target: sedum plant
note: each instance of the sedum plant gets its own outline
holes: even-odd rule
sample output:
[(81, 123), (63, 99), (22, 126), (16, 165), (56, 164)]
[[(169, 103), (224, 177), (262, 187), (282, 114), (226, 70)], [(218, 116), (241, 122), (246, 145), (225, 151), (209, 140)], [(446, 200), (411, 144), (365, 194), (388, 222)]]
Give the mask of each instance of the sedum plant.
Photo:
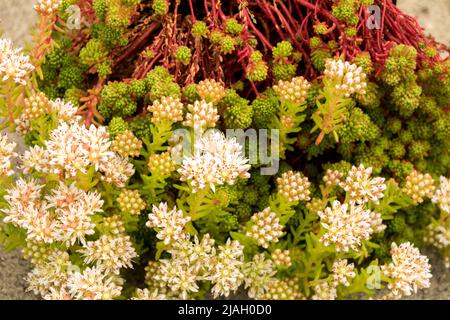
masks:
[[(229, 297), (243, 292), (252, 299), (344, 299), (355, 298), (398, 299), (430, 286), (430, 263), (419, 250), (426, 244), (437, 246), (449, 266), (449, 133), (449, 60), (438, 52), (449, 50), (423, 34), (415, 20), (399, 11), (391, 2), (350, 0), (242, 1), (38, 0), (35, 8), (40, 15), (32, 50), (17, 49), (8, 39), (0, 39), (0, 108), (3, 128), (20, 134), (26, 147), (20, 149), (5, 132), (0, 135), (0, 240), (5, 250), (19, 248), (34, 267), (27, 277), (28, 289), (46, 299), (201, 299)], [(384, 24), (374, 32), (366, 25), (368, 5), (382, 6)], [(68, 25), (72, 5), (79, 9), (83, 18), (77, 30)]]

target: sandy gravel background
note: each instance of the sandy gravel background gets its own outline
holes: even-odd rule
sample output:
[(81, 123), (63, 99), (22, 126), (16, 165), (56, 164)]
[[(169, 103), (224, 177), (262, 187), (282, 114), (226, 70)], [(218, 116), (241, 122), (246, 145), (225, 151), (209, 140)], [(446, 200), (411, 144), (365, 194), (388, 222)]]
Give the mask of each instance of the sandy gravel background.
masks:
[[(430, 0), (426, 1), (414, 0), (398, 0), (399, 7), (415, 17), (418, 17), (419, 21), (428, 33), (432, 34), (436, 39), (450, 45), (450, 0)], [(33, 9), (33, 4), (36, 0), (0, 0), (0, 31), (3, 31), (4, 36), (11, 38), (18, 45), (22, 45), (30, 40), (30, 29), (34, 23), (36, 15)], [(26, 284), (24, 278), (30, 268), (29, 264), (21, 258), (21, 253), (17, 251), (9, 253), (4, 252), (0, 246), (0, 299), (36, 299), (37, 297), (30, 293), (25, 292)], [(445, 268), (441, 260), (433, 250), (426, 250), (425, 254), (429, 256), (433, 269), (432, 271), (433, 275), (431, 288), (423, 291), (411, 297), (413, 299), (450, 299), (450, 274), (449, 270)]]

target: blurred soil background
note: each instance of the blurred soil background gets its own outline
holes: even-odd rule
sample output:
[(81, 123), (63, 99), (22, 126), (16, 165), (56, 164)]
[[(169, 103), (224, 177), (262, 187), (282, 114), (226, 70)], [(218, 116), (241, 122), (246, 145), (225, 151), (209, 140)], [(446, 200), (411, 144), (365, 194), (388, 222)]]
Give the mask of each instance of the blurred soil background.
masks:
[[(398, 0), (398, 6), (407, 13), (417, 18), (426, 31), (441, 42), (450, 45), (450, 0), (430, 0), (426, 1), (414, 0)], [(22, 46), (31, 39), (30, 30), (35, 22), (36, 16), (32, 5), (38, 0), (0, 0), (0, 32), (4, 32), (2, 36), (11, 38), (16, 45)], [(0, 247), (0, 299), (39, 299), (34, 295), (26, 291), (26, 283), (24, 278), (31, 267), (29, 263), (22, 259), (20, 250), (7, 253)], [(424, 253), (430, 257), (433, 275), (431, 287), (410, 297), (410, 299), (450, 299), (450, 270), (446, 269), (442, 261), (433, 249), (426, 249)]]

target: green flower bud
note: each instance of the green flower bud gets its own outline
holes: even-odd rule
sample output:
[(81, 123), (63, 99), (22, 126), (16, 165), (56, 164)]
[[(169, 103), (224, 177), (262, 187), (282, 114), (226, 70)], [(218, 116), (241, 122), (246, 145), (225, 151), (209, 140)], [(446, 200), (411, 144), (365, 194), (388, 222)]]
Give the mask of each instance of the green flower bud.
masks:
[(391, 145), (389, 149), (389, 154), (395, 159), (402, 159), (406, 153), (406, 150), (402, 142), (398, 140), (395, 140), (391, 142)]
[(408, 158), (412, 160), (420, 160), (426, 157), (431, 147), (428, 141), (420, 140), (413, 140), (408, 148)]
[(154, 14), (160, 16), (164, 15), (168, 12), (169, 6), (169, 2), (166, 0), (153, 0), (152, 8), (154, 12)]
[(371, 58), (370, 53), (366, 51), (364, 51), (359, 53), (358, 53), (353, 60), (353, 63), (357, 64), (358, 66), (362, 67), (364, 73), (366, 73), (366, 75), (370, 75), (372, 73), (373, 69), (373, 64)]
[(425, 49), (425, 53), (427, 57), (432, 58), (436, 57), (438, 54), (438, 52), (436, 48), (430, 46)]
[(359, 9), (359, 2), (352, 0), (342, 0), (334, 3), (331, 14), (337, 18), (337, 19), (342, 21), (351, 26), (356, 26), (359, 20), (357, 13)]
[(413, 80), (406, 82), (402, 82), (396, 85), (391, 94), (392, 101), (397, 107), (401, 116), (407, 118), (411, 116), (416, 108), (419, 106), (420, 100), (420, 96), (422, 92), (422, 88), (414, 81)]
[(206, 37), (208, 33), (208, 28), (205, 22), (201, 21), (197, 21), (193, 24), (192, 29), (192, 35), (197, 38)]
[(414, 168), (413, 164), (407, 161), (403, 160), (391, 160), (393, 161), (389, 161), (388, 166), (389, 170), (391, 171), (394, 176), (400, 178), (400, 180), (404, 180), (412, 171)]
[(266, 97), (262, 96), (257, 98), (252, 102), (253, 116), (253, 120), (256, 127), (261, 128), (270, 128), (272, 122), (278, 110), (279, 102), (276, 97)]
[(332, 56), (330, 52), (328, 50), (324, 49), (317, 49), (312, 52), (311, 59), (311, 61), (313, 65), (318, 71), (323, 72), (325, 69), (325, 63), (326, 59), (331, 58)]
[(78, 107), (80, 104), (80, 100), (84, 95), (84, 91), (76, 88), (71, 88), (65, 91), (64, 100), (67, 102), (71, 102), (73, 105)]
[(147, 87), (146, 82), (145, 80), (132, 80), (130, 84), (130, 91), (138, 98), (143, 98), (145, 95), (147, 91)]
[(287, 41), (280, 41), (276, 46), (272, 48), (272, 53), (274, 58), (280, 58), (278, 59), (286, 58), (292, 55), (293, 51), (293, 48), (291, 43)]
[(262, 54), (258, 51), (254, 51), (250, 57), (250, 61), (246, 71), (247, 71), (247, 78), (251, 81), (257, 82), (258, 81), (262, 81), (266, 79), (268, 74), (268, 67), (265, 61), (262, 60)]
[(130, 87), (128, 84), (120, 82), (112, 82), (102, 88), (104, 89), (101, 92), (101, 100), (99, 110), (101, 110), (102, 114), (105, 118), (109, 118), (113, 116), (124, 117), (130, 116), (134, 114), (137, 108), (137, 104), (131, 97)]
[(232, 35), (236, 36), (242, 33), (243, 27), (240, 23), (238, 23), (236, 19), (232, 18), (225, 21), (225, 31)]
[(327, 24), (323, 22), (318, 22), (313, 26), (315, 34), (321, 35), (325, 34), (327, 32), (328, 28)]
[(223, 33), (217, 30), (215, 30), (211, 32), (210, 37), (210, 41), (214, 44), (220, 44), (224, 35)]
[(107, 61), (100, 63), (97, 67), (97, 72), (100, 78), (105, 78), (112, 73), (111, 66), (109, 61)]
[(401, 130), (402, 126), (402, 121), (399, 119), (395, 117), (392, 117), (388, 119), (386, 123), (386, 129), (390, 132), (394, 134), (398, 133)]
[(339, 46), (337, 42), (335, 40), (331, 40), (329, 41), (328, 41), (327, 45), (330, 50), (333, 51), (338, 50)]
[(353, 108), (349, 113), (342, 125), (337, 131), (340, 138), (343, 143), (348, 143), (356, 141), (364, 142), (373, 140), (379, 137), (380, 133), (380, 129), (372, 122), (369, 116), (365, 114), (362, 110), (358, 108)]
[(291, 78), (295, 76), (297, 68), (297, 64), (295, 64), (278, 63), (273, 65), (272, 69), (272, 73), (275, 81), (277, 82), (281, 80), (287, 81), (291, 79)]
[(123, 4), (130, 7), (135, 6), (141, 3), (141, 0), (122, 0)]
[(115, 136), (124, 132), (127, 130), (128, 130), (128, 124), (122, 118), (118, 117), (113, 117), (109, 124), (108, 125), (107, 129), (110, 135), (110, 139), (114, 139)]
[(189, 102), (193, 103), (195, 101), (200, 100), (200, 96), (199, 95), (196, 86), (198, 85), (194, 84), (190, 84), (183, 88), (183, 94)]
[(251, 206), (255, 205), (258, 201), (259, 199), (259, 195), (257, 190), (255, 186), (248, 186), (250, 187), (246, 187), (243, 191), (243, 195), (242, 200), (247, 204)]
[(388, 223), (388, 230), (389, 230), (394, 233), (399, 234), (403, 233), (407, 226), (406, 223), (405, 218), (403, 214), (396, 214), (392, 220)]
[(65, 63), (60, 71), (59, 78), (59, 84), (58, 82), (60, 88), (69, 89), (73, 87), (77, 88), (81, 88), (84, 79), (84, 75), (85, 69), (80, 66), (76, 61), (70, 60), (69, 62)]
[(419, 109), (420, 113), (426, 117), (429, 117), (433, 119), (438, 119), (442, 117), (442, 110), (438, 107), (436, 102), (434, 98), (423, 96), (421, 96), (419, 105)]
[(416, 68), (416, 64), (417, 52), (415, 48), (401, 44), (396, 46), (390, 51), (389, 56), (385, 63), (384, 69), (380, 75), (381, 79), (387, 84), (391, 86), (395, 86), (400, 83), (401, 80), (407, 79), (413, 76)]
[(311, 49), (316, 49), (321, 46), (322, 42), (322, 40), (318, 37), (311, 37), (310, 40), (310, 45)]
[(380, 100), (383, 95), (383, 92), (381, 88), (376, 84), (372, 82), (368, 82), (367, 85), (365, 94), (358, 94), (357, 93), (356, 98), (359, 104), (367, 108), (378, 108), (380, 105)]
[(164, 96), (168, 97), (179, 98), (181, 97), (181, 89), (179, 85), (175, 82), (173, 77), (168, 70), (163, 67), (159, 66), (153, 69), (146, 75), (145, 79), (150, 100), (155, 100), (159, 99)]
[(351, 38), (356, 37), (357, 33), (357, 29), (354, 27), (348, 27), (346, 28), (345, 28), (344, 32), (347, 37)]
[(251, 206), (243, 202), (241, 202), (237, 204), (235, 208), (237, 217), (241, 223), (243, 222), (247, 222), (250, 218), (253, 213)]
[(400, 141), (404, 144), (408, 144), (413, 141), (413, 136), (411, 132), (408, 130), (402, 130), (401, 132), (400, 130), (399, 137)]
[(96, 14), (99, 19), (104, 20), (106, 16), (107, 10), (107, 0), (93, 0), (92, 2), (92, 6)]
[(188, 65), (191, 59), (192, 55), (191, 51), (188, 47), (184, 46), (179, 46), (175, 53), (175, 57), (177, 61), (185, 65)]
[(229, 54), (233, 52), (235, 49), (235, 43), (236, 45), (235, 39), (230, 36), (223, 36), (220, 43), (221, 48), (221, 52), (225, 54)]
[(149, 117), (143, 116), (138, 116), (133, 119), (129, 124), (129, 128), (134, 134), (137, 138), (142, 139), (147, 138), (147, 139), (151, 138), (151, 129), (152, 123)]
[(237, 128), (244, 129), (249, 128), (252, 123), (253, 110), (251, 106), (246, 104), (237, 104), (231, 106), (224, 111), (224, 117), (226, 128), (239, 129)]

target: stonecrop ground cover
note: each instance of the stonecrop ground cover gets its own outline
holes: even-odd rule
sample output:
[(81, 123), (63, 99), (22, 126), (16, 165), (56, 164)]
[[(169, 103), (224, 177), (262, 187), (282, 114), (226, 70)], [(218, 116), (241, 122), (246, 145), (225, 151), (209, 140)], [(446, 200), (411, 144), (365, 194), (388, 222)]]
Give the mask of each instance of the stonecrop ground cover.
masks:
[[(418, 251), (426, 245), (435, 245), (450, 268), (450, 193), (449, 176), (450, 116), (450, 62), (447, 47), (425, 36), (420, 26), (388, 0), (228, 0), (36, 0), (35, 8), (39, 17), (32, 44), (21, 50), (7, 39), (0, 38), (0, 108), (3, 132), (0, 136), (0, 242), (6, 250), (19, 248), (34, 267), (27, 277), (28, 289), (46, 299), (198, 299), (231, 297), (241, 293), (255, 299), (338, 299), (357, 298), (398, 299), (430, 286), (431, 267), (426, 256)], [(17, 146), (6, 132), (15, 132), (23, 138), (24, 148)]]

